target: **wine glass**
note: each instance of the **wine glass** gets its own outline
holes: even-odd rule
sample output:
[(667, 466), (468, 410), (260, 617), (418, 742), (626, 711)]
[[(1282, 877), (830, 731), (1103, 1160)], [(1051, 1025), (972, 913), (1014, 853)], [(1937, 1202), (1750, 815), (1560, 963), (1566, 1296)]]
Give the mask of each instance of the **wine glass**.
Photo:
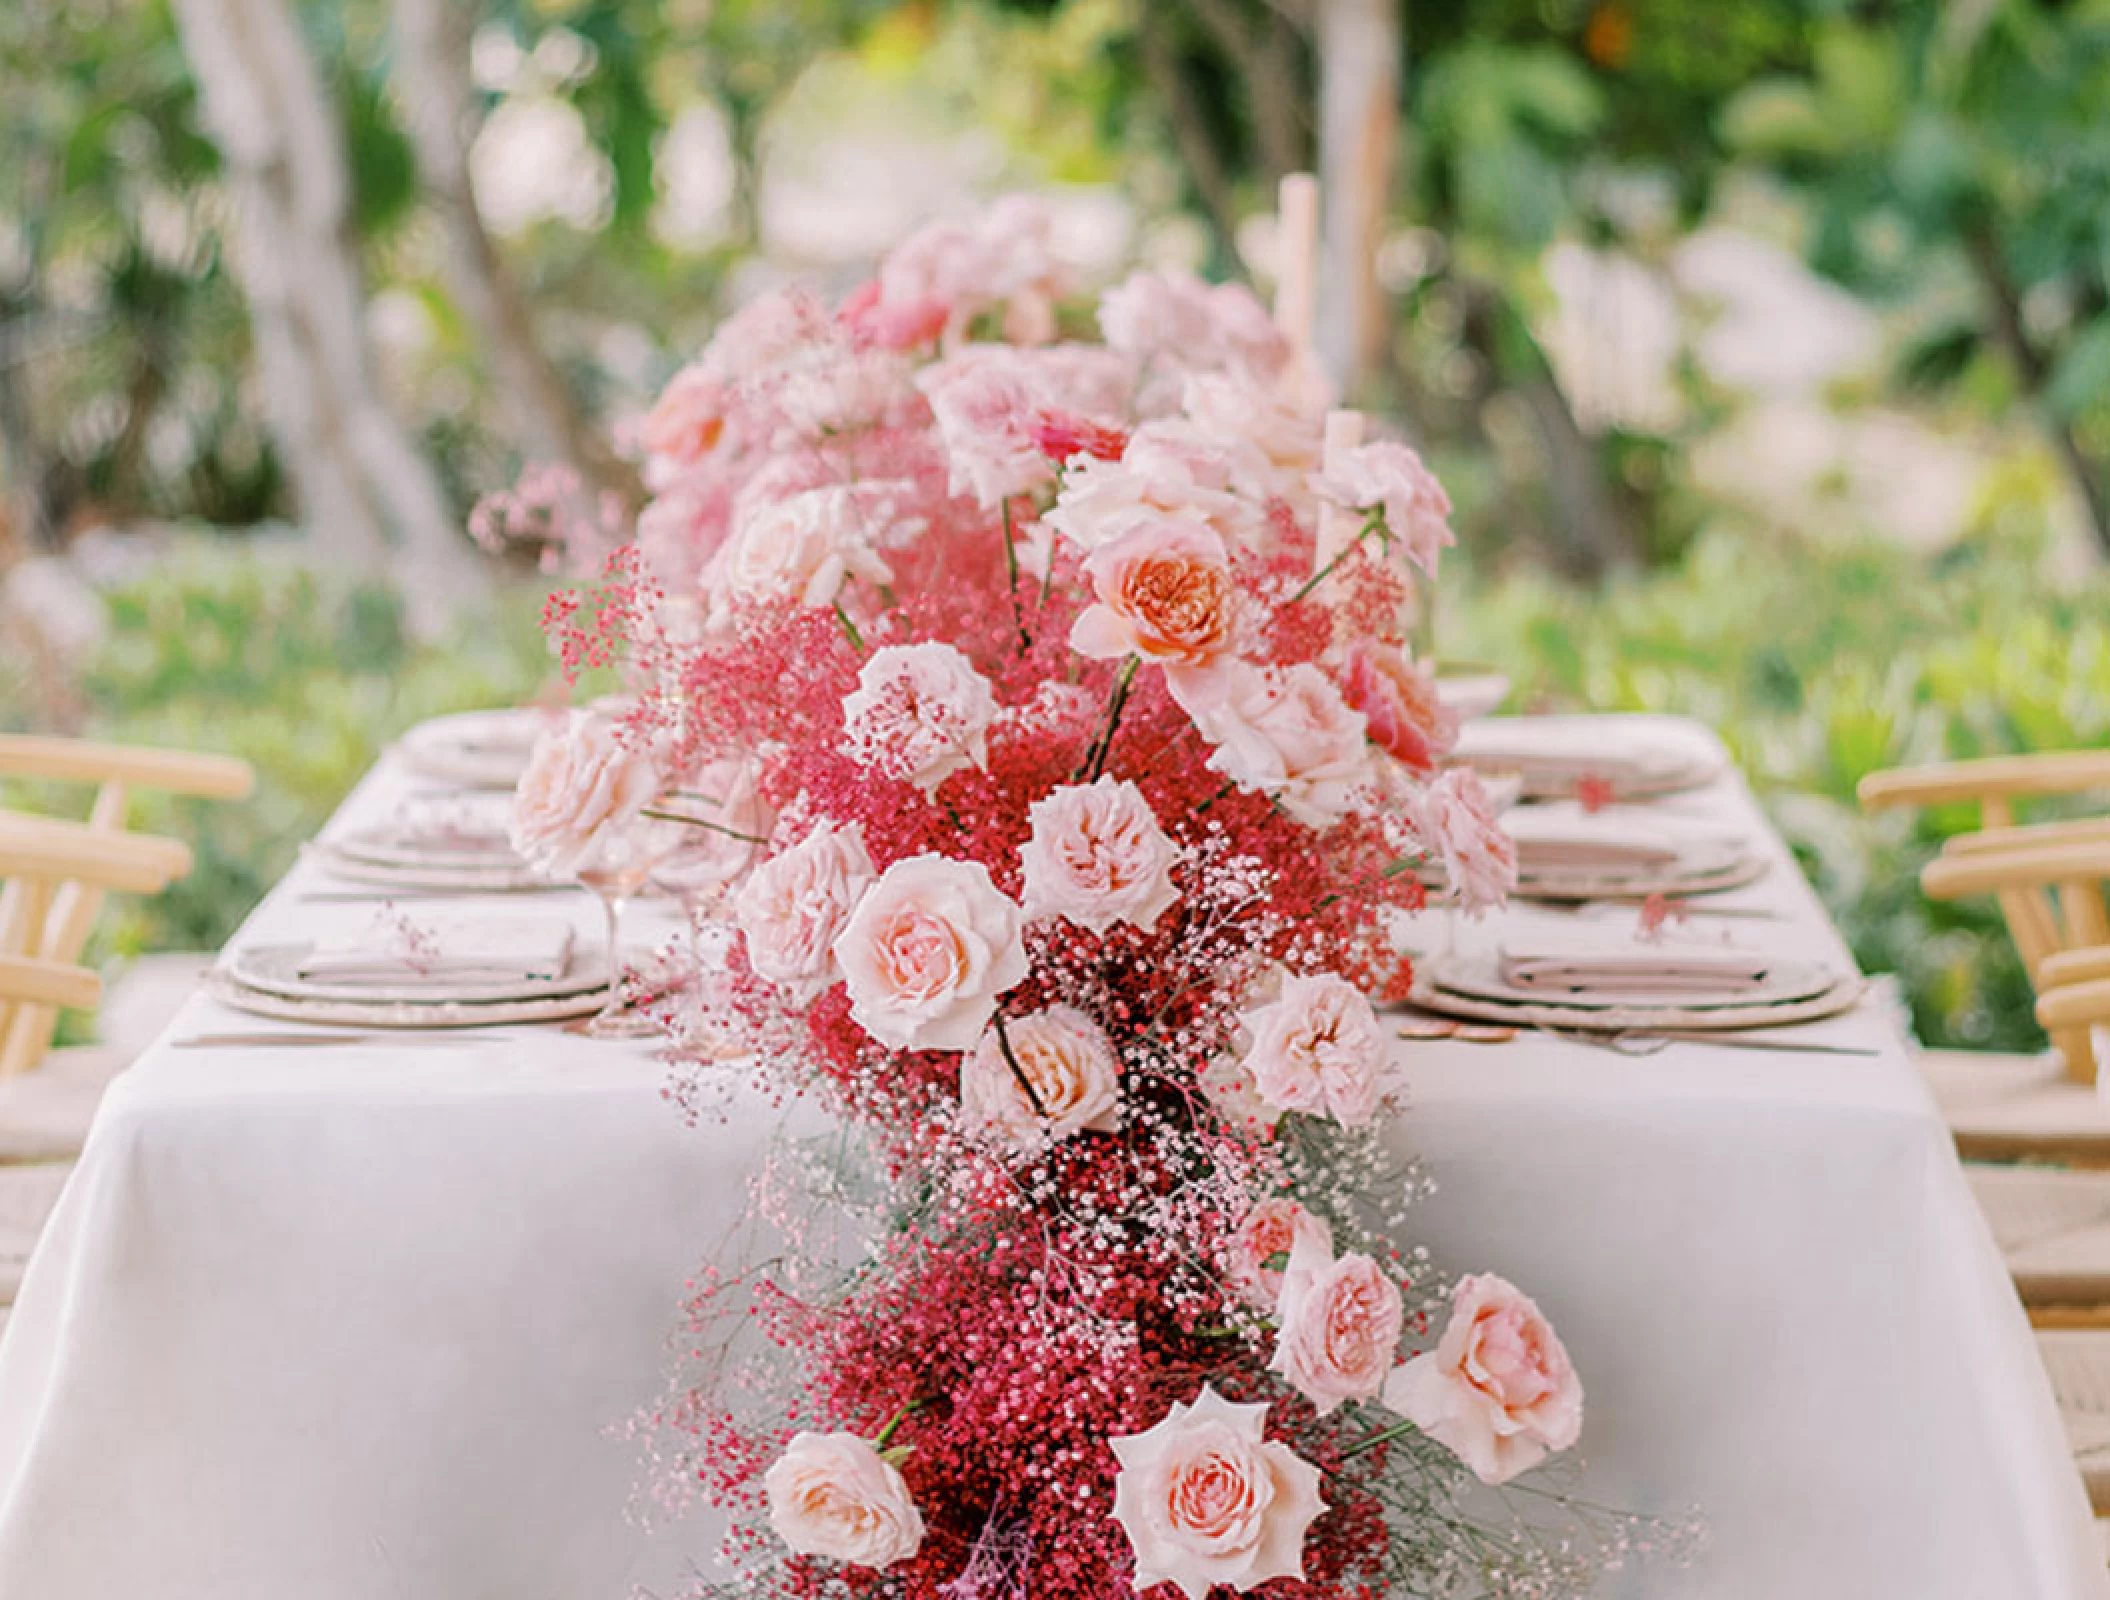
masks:
[(603, 1007), (580, 1029), (586, 1036), (601, 1039), (630, 1039), (658, 1033), (658, 1024), (640, 1011), (624, 1007), (620, 933), (622, 912), (628, 901), (645, 886), (657, 864), (680, 844), (679, 825), (640, 816), (623, 826), (606, 830), (586, 863), (575, 871), (576, 880), (600, 899), (604, 914), (609, 967), (609, 993)]

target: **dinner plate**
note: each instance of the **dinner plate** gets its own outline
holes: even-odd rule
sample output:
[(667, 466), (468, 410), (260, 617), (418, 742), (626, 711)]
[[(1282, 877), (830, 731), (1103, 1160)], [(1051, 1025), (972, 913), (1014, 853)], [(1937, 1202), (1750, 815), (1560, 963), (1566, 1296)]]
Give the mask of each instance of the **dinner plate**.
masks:
[[(1582, 1011), (1665, 1006), (1694, 1011), (1772, 1006), (1806, 1001), (1830, 989), (1839, 977), (1834, 969), (1810, 962), (1779, 959), (1752, 952), (1632, 947), (1614, 953), (1577, 951), (1512, 952), (1440, 958), (1426, 980), (1436, 988), (1474, 1000), (1507, 1005), (1552, 1005)], [(1611, 974), (1599, 974), (1599, 987), (1571, 986), (1564, 974), (1596, 966), (1627, 973), (1615, 988)]]
[(455, 714), (433, 719), (412, 728), (399, 740), (398, 751), (411, 767), (429, 777), (471, 789), (511, 789), (525, 768), (534, 742), (554, 714), (538, 708), (526, 707)]
[(1511, 773), (1520, 780), (1527, 800), (1575, 798), (1600, 785), (1607, 800), (1636, 800), (1682, 791), (1711, 782), (1726, 766), (1726, 753), (1710, 733), (1680, 719), (1643, 714), (1486, 717), (1465, 723), (1450, 760), (1486, 774)]
[(1710, 1006), (1625, 1004), (1601, 1008), (1550, 1003), (1526, 1003), (1477, 997), (1442, 986), (1448, 963), (1442, 958), (1432, 958), (1418, 976), (1409, 1001), (1424, 1011), (1512, 1027), (1611, 1033), (1663, 1031), (1690, 1032), (1724, 1032), (1785, 1026), (1829, 1017), (1852, 1009), (1867, 990), (1867, 981), (1857, 975), (1839, 974), (1821, 991), (1794, 1001)]
[(496, 860), (484, 865), (420, 864), (367, 859), (345, 850), (336, 840), (317, 840), (303, 848), (315, 863), (332, 876), (364, 883), (407, 889), (452, 890), (481, 893), (548, 889), (560, 883), (518, 858)]
[(606, 955), (597, 948), (575, 952), (564, 974), (555, 978), (472, 982), (439, 978), (359, 983), (302, 977), (298, 967), (314, 948), (312, 941), (240, 947), (227, 958), (224, 970), (231, 980), (247, 989), (288, 999), (387, 1005), (425, 1006), (541, 1000), (573, 996), (588, 991), (605, 991), (608, 981)]
[[(1762, 876), (1770, 863), (1756, 840), (1745, 834), (1685, 818), (1650, 814), (1644, 819), (1631, 812), (1596, 814), (1569, 803), (1517, 807), (1503, 816), (1503, 827), (1517, 843), (1519, 864), (1518, 896), (1534, 900), (1563, 901), (1698, 895), (1740, 887)], [(1441, 883), (1441, 863), (1429, 864), (1430, 881)]]
[(607, 999), (607, 987), (541, 998), (479, 1002), (403, 1002), (296, 998), (256, 989), (238, 981), (225, 969), (208, 975), (207, 990), (222, 1003), (258, 1016), (302, 1023), (413, 1030), (483, 1027), (565, 1020), (597, 1012)]

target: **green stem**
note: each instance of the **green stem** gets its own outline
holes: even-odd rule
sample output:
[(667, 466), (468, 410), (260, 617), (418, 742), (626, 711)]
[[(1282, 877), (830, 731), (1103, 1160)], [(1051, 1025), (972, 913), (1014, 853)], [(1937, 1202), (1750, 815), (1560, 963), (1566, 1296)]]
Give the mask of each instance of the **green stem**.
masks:
[(1401, 1422), (1346, 1447), (1340, 1454), (1344, 1460), (1367, 1450), (1417, 1431), (1416, 1425), (1410, 1422)]
[(645, 817), (711, 830), (741, 841), (757, 845), (767, 845), (768, 839), (745, 833), (700, 817), (650, 808), (644, 808), (640, 814)]
[(1093, 782), (1103, 773), (1118, 723), (1140, 664), (1140, 658), (1131, 654), (1125, 659), (1110, 696), (1107, 719), (1102, 733), (1088, 754), (1085, 775), (1085, 782)]
[(1022, 607), (1018, 591), (1020, 570), (1018, 561), (1011, 501), (1007, 496), (1002, 505), (1002, 519), (1009, 597), (1022, 653), (1030, 648), (1031, 642), (1024, 623)]
[(911, 1400), (904, 1403), (893, 1415), (873, 1442), (874, 1451), (884, 1452), (899, 1426), (912, 1413), (922, 1408), (924, 1402), (919, 1400)]
[(1286, 604), (1294, 604), (1307, 596), (1374, 532), (1384, 527), (1381, 511), (1371, 511), (1358, 534), (1290, 597)]
[(1204, 813), (1220, 800), (1231, 794), (1237, 787), (1236, 780), (1228, 780), (1222, 788), (1197, 807), (1194, 814), (1198, 816)]
[(832, 603), (835, 614), (846, 636), (853, 647), (861, 655), (865, 649), (865, 644), (858, 629), (839, 600)]

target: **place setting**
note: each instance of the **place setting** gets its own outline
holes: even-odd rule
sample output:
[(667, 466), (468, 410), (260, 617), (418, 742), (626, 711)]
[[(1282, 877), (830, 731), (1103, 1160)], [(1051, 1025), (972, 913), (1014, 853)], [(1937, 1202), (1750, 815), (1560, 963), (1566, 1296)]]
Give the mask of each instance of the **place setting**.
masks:
[(538, 735), (554, 721), (562, 721), (563, 712), (536, 707), (516, 707), (454, 714), (430, 719), (409, 730), (397, 743), (397, 753), (410, 769), (425, 778), (471, 790), (511, 790), (525, 770)]
[[(1755, 836), (1719, 823), (1628, 808), (1596, 812), (1574, 802), (1517, 805), (1502, 813), (1502, 826), (1517, 848), (1517, 897), (1581, 908), (1599, 902), (1635, 902), (1654, 896), (1677, 898), (1712, 894), (1749, 885), (1767, 872), (1768, 859)], [(1417, 869), (1425, 885), (1439, 892), (1448, 886), (1441, 857), (1431, 857)]]
[(525, 860), (510, 838), (511, 793), (429, 792), (410, 796), (386, 818), (340, 830), (311, 843), (306, 850), (333, 877), (409, 891), (499, 893), (552, 889), (566, 886)]
[(1692, 722), (1649, 714), (1483, 717), (1465, 722), (1449, 759), (1486, 777), (1505, 776), (1518, 780), (1525, 801), (1574, 800), (1590, 807), (1655, 798), (1697, 788), (1713, 781), (1727, 768), (1727, 757), (1718, 740)]

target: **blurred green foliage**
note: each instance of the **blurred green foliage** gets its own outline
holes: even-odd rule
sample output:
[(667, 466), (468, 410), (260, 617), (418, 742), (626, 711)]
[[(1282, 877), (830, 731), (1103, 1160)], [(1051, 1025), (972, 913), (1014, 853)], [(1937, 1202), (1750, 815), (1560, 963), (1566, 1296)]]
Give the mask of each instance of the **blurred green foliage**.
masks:
[(1691, 715), (1721, 732), (1867, 970), (1898, 973), (1921, 1038), (1931, 1044), (2008, 1049), (2041, 1049), (2027, 980), (1991, 901), (1933, 904), (1919, 893), (1917, 874), (1947, 835), (1977, 826), (1970, 807), (1862, 815), (1852, 796), (1859, 777), (1882, 766), (2110, 743), (2110, 575), (2046, 589), (2036, 556), (2007, 541), (1971, 541), (1933, 560), (1879, 541), (1763, 544), (1728, 531), (1699, 539), (1680, 568), (1621, 579), (1592, 594), (1525, 572), (1467, 586), (1442, 612), (1442, 647), (1449, 656), (1500, 662), (1514, 680), (1513, 708), (1663, 711)]
[(423, 718), (458, 710), (517, 703), (534, 692), (551, 671), (530, 595), (495, 612), (512, 619), (439, 644), (407, 643), (398, 599), (386, 589), (327, 581), (276, 553), (251, 553), (237, 546), (193, 551), (109, 593), (111, 634), (86, 676), (89, 736), (237, 755), (257, 767), (258, 789), (244, 803), (198, 802), (142, 793), (132, 804), (132, 826), (183, 837), (196, 849), (196, 870), (156, 898), (119, 901), (98, 937), (104, 953), (121, 955), (156, 949), (216, 949), (295, 857), (390, 740)]

